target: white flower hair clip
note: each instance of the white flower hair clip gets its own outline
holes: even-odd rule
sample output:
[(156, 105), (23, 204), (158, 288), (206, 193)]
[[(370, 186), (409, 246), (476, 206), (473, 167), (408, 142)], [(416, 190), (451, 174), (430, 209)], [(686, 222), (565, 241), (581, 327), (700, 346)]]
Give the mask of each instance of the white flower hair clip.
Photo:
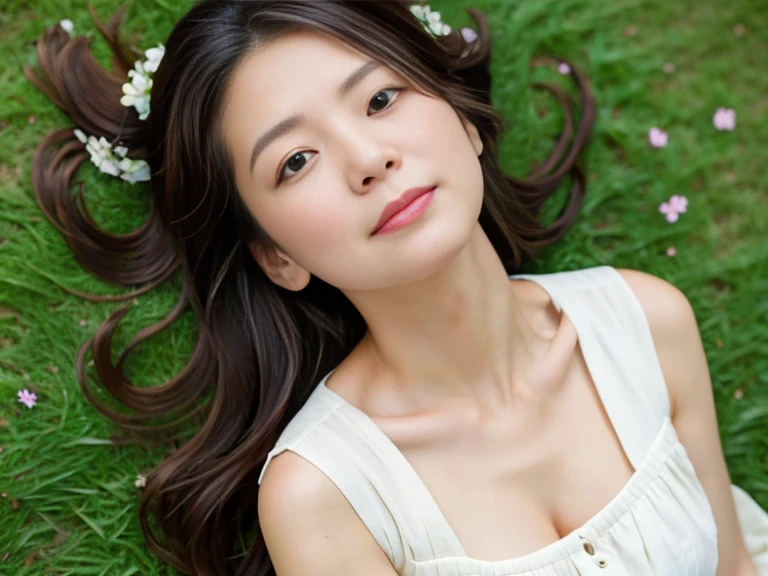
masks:
[(411, 12), (421, 21), (427, 31), (431, 33), (434, 36), (443, 36), (448, 34), (452, 31), (449, 25), (442, 23), (440, 13), (436, 11), (432, 11), (429, 5), (415, 4), (409, 7)]
[(123, 146), (113, 147), (103, 136), (98, 139), (93, 136), (87, 136), (80, 129), (74, 129), (74, 134), (82, 143), (86, 144), (86, 149), (90, 155), (90, 160), (98, 167), (100, 172), (116, 176), (133, 184), (137, 182), (150, 181), (150, 168), (145, 160), (135, 160), (127, 157), (128, 148)]
[(130, 83), (123, 84), (122, 89), (124, 94), (120, 101), (124, 106), (129, 107), (133, 106), (137, 111), (141, 120), (145, 120), (148, 116), (150, 111), (150, 94), (153, 82), (151, 77), (156, 71), (165, 52), (164, 46), (160, 45), (158, 47), (149, 49), (145, 53), (147, 60), (143, 62), (139, 61), (135, 62), (134, 69), (128, 72), (128, 76), (132, 79)]

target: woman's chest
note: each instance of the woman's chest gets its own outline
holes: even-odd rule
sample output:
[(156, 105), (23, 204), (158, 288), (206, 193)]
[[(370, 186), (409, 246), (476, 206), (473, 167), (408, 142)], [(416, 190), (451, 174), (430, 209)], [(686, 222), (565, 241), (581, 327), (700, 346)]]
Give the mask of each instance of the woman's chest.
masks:
[(633, 471), (586, 370), (577, 367), (568, 371), (556, 394), (534, 395), (512, 412), (487, 418), (479, 424), (476, 417), (467, 417), (457, 412), (447, 414), (441, 425), (432, 424), (430, 435), (400, 425), (388, 429), (386, 422), (378, 422), (420, 477), (468, 556), (493, 561), (524, 555), (557, 541), (585, 523), (613, 499), (632, 476)]
[[(468, 499), (476, 499), (492, 506), (479, 513), (469, 507), (454, 507), (450, 509), (466, 514), (465, 518), (479, 518), (474, 533), (462, 530), (455, 520), (448, 519), (463, 550), (455, 547), (436, 555), (427, 547), (416, 547), (415, 560), (408, 563), (403, 573), (416, 576), (475, 576), (481, 574), (504, 576), (582, 576), (611, 574), (641, 576), (714, 576), (718, 562), (717, 529), (705, 494), (670, 421), (666, 419), (646, 459), (606, 505), (590, 511), (589, 518), (577, 521), (575, 528), (567, 534), (556, 529), (554, 521), (522, 498), (516, 509), (507, 508), (509, 500), (493, 508), (493, 499), (472, 493)], [(438, 529), (434, 535), (444, 535), (437, 522), (429, 525)]]

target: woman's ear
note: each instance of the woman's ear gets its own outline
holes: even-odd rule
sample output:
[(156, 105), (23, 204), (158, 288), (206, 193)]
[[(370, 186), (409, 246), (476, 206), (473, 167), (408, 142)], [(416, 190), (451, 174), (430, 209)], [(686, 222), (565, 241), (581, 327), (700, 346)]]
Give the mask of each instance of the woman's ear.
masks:
[(478, 131), (475, 125), (466, 119), (462, 115), (461, 120), (465, 130), (471, 142), (477, 156), (481, 156), (483, 149), (483, 144)]
[(248, 243), (249, 250), (256, 261), (272, 282), (285, 288), (292, 291), (299, 291), (305, 288), (309, 283), (311, 275), (308, 271), (299, 265), (285, 253), (277, 248), (266, 249), (260, 243)]

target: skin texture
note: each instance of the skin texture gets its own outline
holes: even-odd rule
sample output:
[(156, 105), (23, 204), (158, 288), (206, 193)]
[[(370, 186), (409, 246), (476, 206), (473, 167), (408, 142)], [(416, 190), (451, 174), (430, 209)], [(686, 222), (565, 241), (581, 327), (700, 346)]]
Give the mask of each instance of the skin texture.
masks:
[[(553, 341), (551, 308), (513, 288), (497, 255), (478, 222), (484, 186), (479, 162), (482, 146), (475, 129), (443, 101), (423, 93), (386, 66), (375, 70), (341, 100), (336, 99), (337, 86), (369, 58), (330, 37), (313, 32), (300, 32), (278, 40), (243, 61), (234, 74), (224, 104), (221, 129), (234, 158), (237, 189), (249, 209), (281, 249), (271, 254), (252, 244), (251, 253), (273, 282), (291, 290), (302, 290), (313, 274), (340, 289), (363, 315), (370, 330), (350, 357), (365, 358), (364, 386), (343, 388), (354, 379), (341, 380), (337, 390), (368, 411), (383, 410), (392, 415), (436, 411), (449, 404), (500, 421), (526, 403), (540, 379), (543, 353)], [(674, 286), (647, 274), (622, 269), (647, 314), (670, 393), (675, 426), (707, 493), (718, 525), (721, 565), (717, 576), (752, 573), (738, 526), (718, 434), (708, 370), (696, 323), (687, 300)], [(267, 546), (279, 575), (358, 574), (361, 565), (373, 576), (395, 575), (389, 561), (338, 489), (321, 472), (289, 451), (273, 459), (260, 490), (259, 515)], [(383, 207), (409, 187), (437, 185), (433, 202), (415, 223), (394, 233), (371, 236)], [(307, 115), (305, 124), (272, 143), (249, 170), (251, 151), (256, 140), (277, 121), (297, 112)], [(275, 185), (281, 165), (301, 152), (305, 165), (293, 160), (281, 184)], [(405, 85), (401, 93), (387, 89)], [(627, 480), (616, 472), (617, 484)]]
[(673, 285), (657, 277), (635, 270), (618, 270), (630, 285), (641, 304), (647, 317), (670, 395), (672, 422), (706, 493), (717, 524), (719, 562), (717, 576), (756, 576), (757, 572), (746, 549), (739, 525), (718, 429), (710, 373), (693, 309), (684, 294)]

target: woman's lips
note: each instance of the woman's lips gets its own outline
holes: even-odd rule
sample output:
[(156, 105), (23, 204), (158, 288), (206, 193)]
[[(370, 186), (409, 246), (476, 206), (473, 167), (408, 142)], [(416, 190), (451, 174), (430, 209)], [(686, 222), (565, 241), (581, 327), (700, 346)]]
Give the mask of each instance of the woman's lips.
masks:
[(435, 186), (425, 187), (417, 187), (409, 189), (402, 193), (400, 197), (388, 203), (382, 212), (372, 235), (378, 232), (390, 218), (408, 206), (412, 202), (420, 196), (429, 191), (435, 188)]
[(427, 208), (431, 202), (434, 195), (435, 186), (430, 188), (426, 188), (426, 192), (421, 193), (407, 205), (391, 217), (379, 228), (374, 233), (374, 235), (395, 231), (407, 226), (416, 220)]

